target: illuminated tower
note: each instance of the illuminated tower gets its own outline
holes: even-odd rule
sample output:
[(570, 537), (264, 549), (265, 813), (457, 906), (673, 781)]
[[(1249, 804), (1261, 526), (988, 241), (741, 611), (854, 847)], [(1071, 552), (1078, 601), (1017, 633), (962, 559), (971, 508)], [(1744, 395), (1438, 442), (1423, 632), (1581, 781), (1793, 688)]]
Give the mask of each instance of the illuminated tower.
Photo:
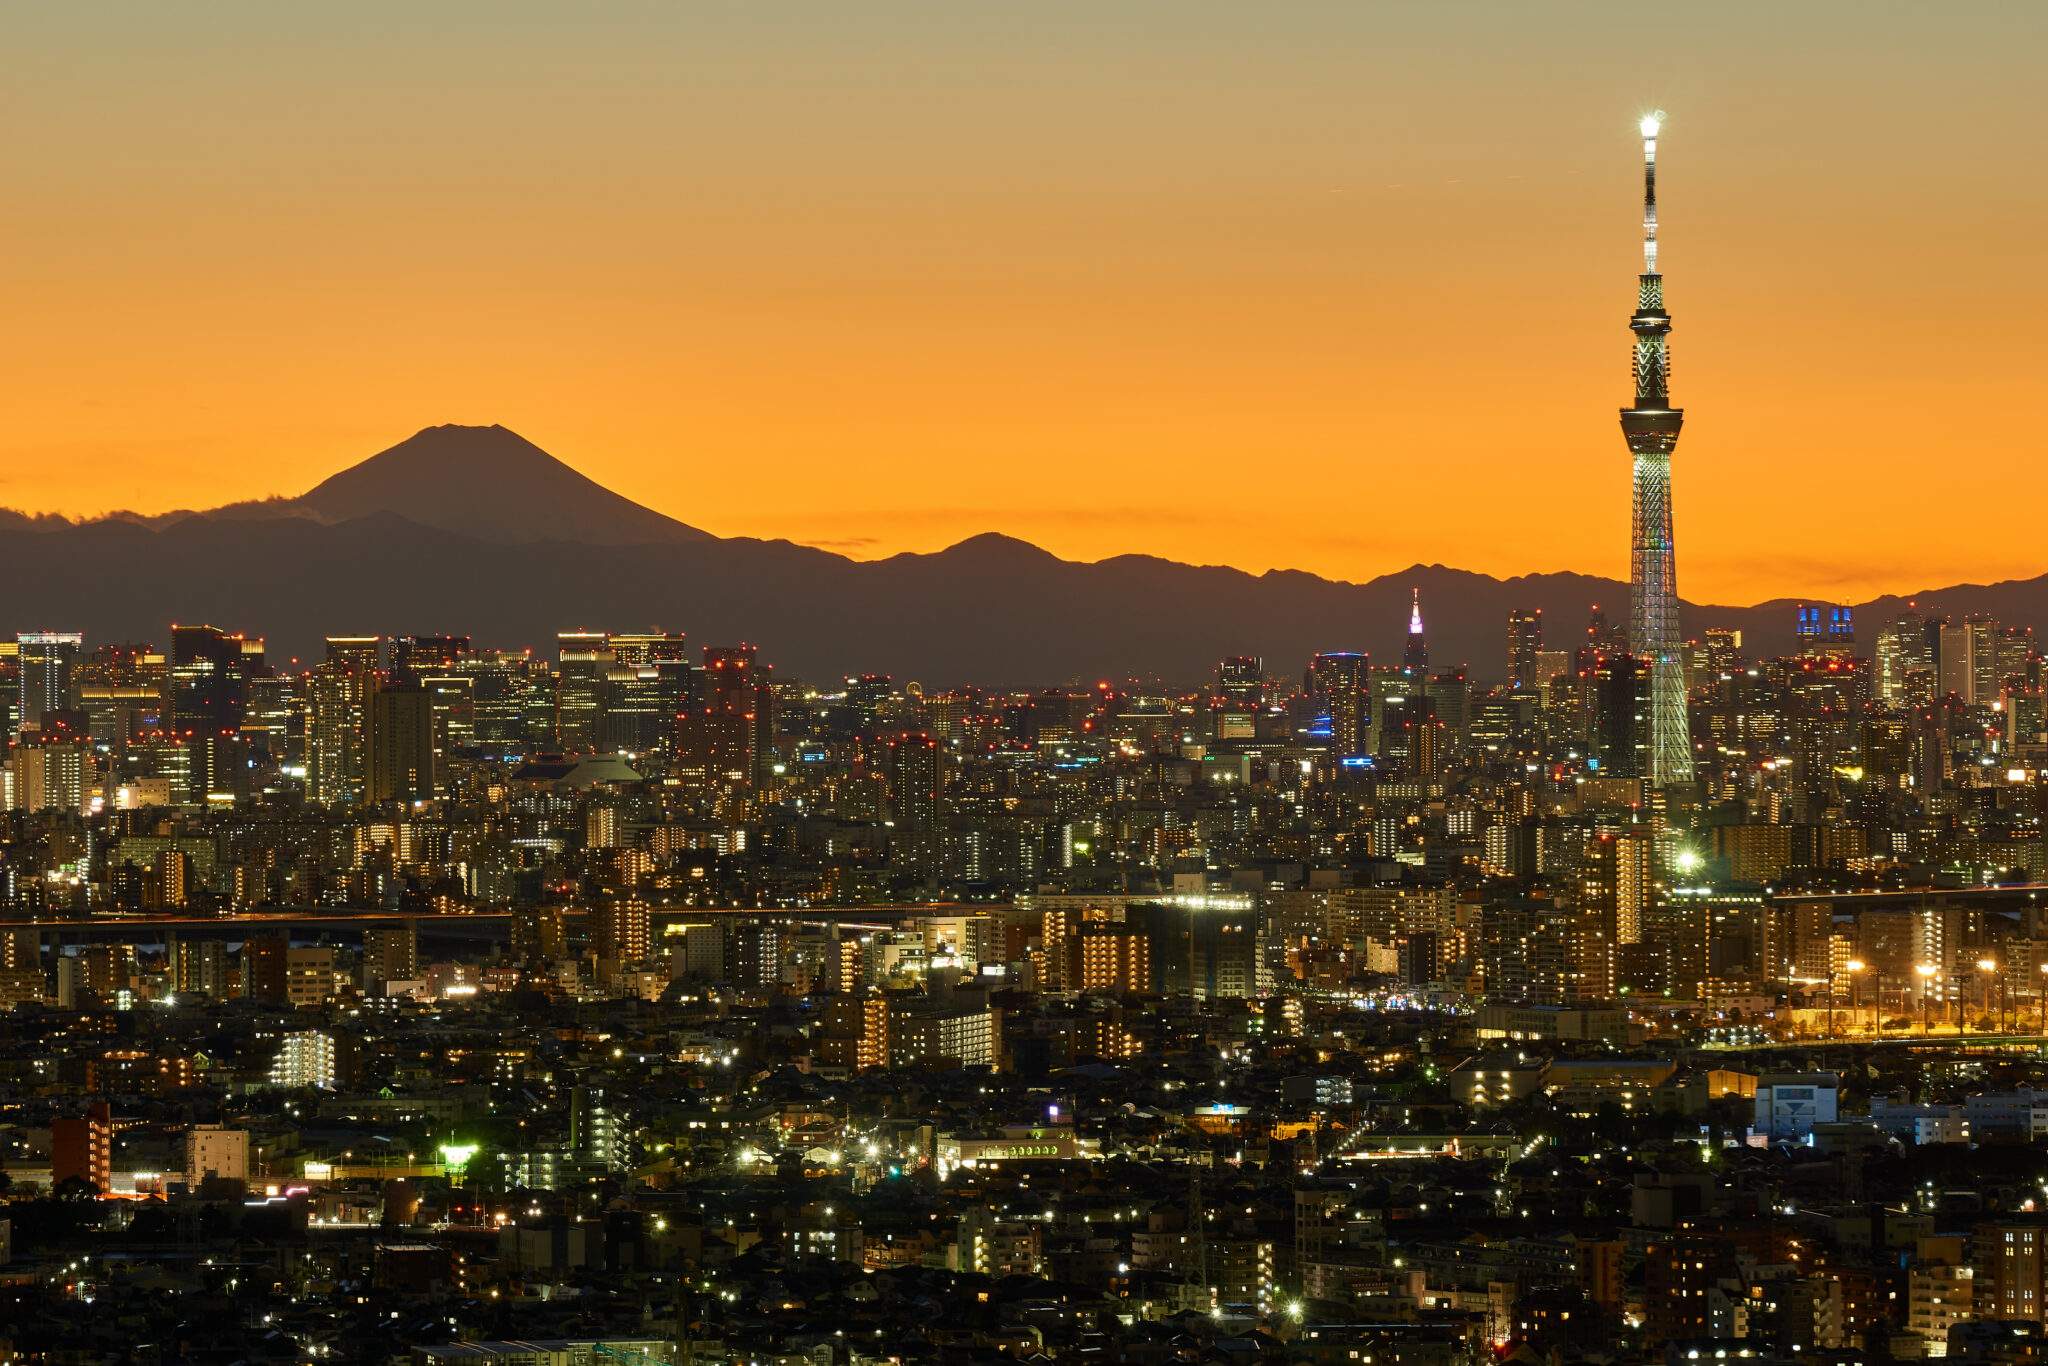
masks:
[(1669, 316), (1665, 309), (1657, 256), (1655, 161), (1662, 111), (1641, 120), (1645, 159), (1644, 268), (1640, 276), (1638, 306), (1632, 318), (1635, 401), (1619, 415), (1633, 460), (1633, 517), (1631, 649), (1651, 666), (1651, 738), (1647, 776), (1656, 787), (1691, 783), (1694, 773), (1680, 641), (1671, 500), (1670, 461), (1682, 425), (1683, 411), (1670, 406)]
[(1419, 603), (1419, 587), (1412, 589), (1411, 613), (1404, 650), (1402, 667), (1405, 672), (1418, 676), (1426, 675), (1428, 667), (1428, 652), (1422, 614)]

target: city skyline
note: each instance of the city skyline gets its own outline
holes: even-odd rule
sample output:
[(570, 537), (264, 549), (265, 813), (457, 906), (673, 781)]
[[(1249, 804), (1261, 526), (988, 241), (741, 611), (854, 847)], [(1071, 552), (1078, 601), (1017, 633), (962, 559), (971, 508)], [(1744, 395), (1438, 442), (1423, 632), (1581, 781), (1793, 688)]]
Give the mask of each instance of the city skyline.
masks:
[(364, 1363), (388, 1366), (2041, 1366), (2048, 1333), (2048, 560), (1975, 501), (2026, 504), (2039, 442), (1987, 431), (2041, 368), (2037, 67), (2048, 8), (1680, 7), (1140, 0), (938, 7), (915, 0), (163, 7), (116, 1), (19, 15), (0, 103), (11, 326), (0, 329), (0, 1094), (0, 1364)]
[[(964, 15), (921, 27), (903, 7), (790, 31), (738, 17), (640, 15), (557, 33), (526, 6), (489, 28), (459, 8), (405, 35), (410, 56), (297, 19), (260, 24), (261, 70), (145, 14), (111, 36), (58, 13), (33, 16), (25, 40), (48, 57), (10, 97), (39, 134), (10, 152), (12, 180), (37, 211), (18, 222), (22, 327), (0, 346), (19, 398), (3, 450), (20, 471), (0, 501), (30, 511), (162, 510), (300, 491), (391, 433), (438, 421), (502, 422), (566, 451), (596, 480), (719, 535), (784, 536), (870, 558), (994, 529), (1079, 560), (1129, 552), (1359, 580), (1418, 561), (1502, 574), (1564, 570), (1622, 576), (1620, 538), (1582, 534), (1625, 515), (1600, 418), (1615, 373), (1607, 340), (1632, 188), (1622, 152), (1638, 111), (1664, 105), (1684, 130), (1672, 243), (1687, 284), (1687, 395), (1714, 420), (1689, 434), (1688, 581), (1699, 600), (1859, 596), (2040, 572), (2024, 543), (1918, 519), (1922, 462), (1968, 438), (1948, 415), (1995, 409), (2008, 373), (2038, 370), (2028, 316), (2039, 190), (2005, 175), (2040, 131), (2018, 62), (2039, 16), (1974, 7), (1936, 22), (1815, 5), (1781, 18), (1763, 49), (1725, 21), (1659, 16), (1663, 75), (1622, 78), (1634, 11), (1590, 9), (1555, 33), (1531, 16), (1350, 15), (1311, 4), (1250, 45), (1232, 17), (1205, 10), (1165, 29), (1055, 8), (1028, 24)], [(1761, 531), (1758, 509), (1826, 505), (1836, 516), (1792, 538)], [(1973, 442), (1986, 481), (2027, 477), (2026, 444)], [(1512, 433), (1458, 421), (1477, 366)], [(1914, 529), (1913, 578), (1872, 548), (1872, 529)], [(382, 94), (278, 102), (288, 79), (323, 93), (344, 73)], [(1821, 448), (1801, 414), (1817, 386), (1836, 402)], [(1459, 474), (1457, 518), (1373, 513), (1442, 506), (1446, 470)], [(1509, 58), (1527, 45), (1562, 63), (1543, 80)], [(1485, 278), (1485, 347), (1474, 354), (1470, 298)], [(1293, 470), (1327, 496), (1295, 498), (1272, 472)], [(1808, 323), (1817, 297), (1834, 320), (1820, 350)], [(1245, 516), (1269, 492), (1286, 516)], [(1892, 98), (1908, 72), (1928, 99)]]

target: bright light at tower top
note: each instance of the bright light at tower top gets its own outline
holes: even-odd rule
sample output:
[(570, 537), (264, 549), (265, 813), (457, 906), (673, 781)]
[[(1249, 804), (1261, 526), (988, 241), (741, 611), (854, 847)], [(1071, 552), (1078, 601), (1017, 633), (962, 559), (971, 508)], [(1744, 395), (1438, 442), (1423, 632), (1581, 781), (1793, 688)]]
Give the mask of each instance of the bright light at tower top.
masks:
[(1640, 121), (1639, 126), (1642, 136), (1646, 138), (1654, 138), (1658, 136), (1664, 115), (1662, 110), (1658, 110), (1643, 116)]

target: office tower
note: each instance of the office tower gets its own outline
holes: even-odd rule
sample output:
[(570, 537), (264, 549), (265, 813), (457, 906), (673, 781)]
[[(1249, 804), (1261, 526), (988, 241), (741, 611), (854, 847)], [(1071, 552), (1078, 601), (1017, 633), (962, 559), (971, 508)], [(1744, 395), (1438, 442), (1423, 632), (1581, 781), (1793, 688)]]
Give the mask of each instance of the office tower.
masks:
[[(490, 747), (522, 746), (531, 741), (545, 743), (551, 740), (554, 700), (552, 681), (545, 663), (522, 651), (484, 650), (459, 660), (453, 674), (469, 679), (474, 715), (474, 744)], [(533, 724), (538, 717), (544, 724)]]
[(1584, 650), (1599, 653), (1612, 652), (1627, 648), (1627, 634), (1609, 618), (1600, 604), (1590, 605)]
[(1799, 604), (1795, 610), (1795, 641), (1800, 654), (1827, 656), (1840, 656), (1854, 653), (1853, 607), (1823, 604)]
[(681, 632), (648, 631), (613, 633), (607, 638), (616, 663), (622, 666), (638, 667), (664, 663), (689, 663), (686, 636)]
[(383, 669), (383, 637), (376, 635), (358, 636), (329, 636), (325, 638), (326, 662), (341, 665), (356, 673), (366, 676), (375, 675)]
[(756, 646), (741, 645), (729, 647), (704, 647), (699, 694), (678, 719), (675, 771), (684, 781), (727, 794), (756, 782), (773, 736), (772, 695), (768, 685), (768, 666), (758, 663)]
[(1447, 747), (1446, 756), (1462, 751), (1467, 741), (1471, 718), (1471, 690), (1466, 670), (1462, 666), (1431, 675), (1423, 691), (1429, 699), (1432, 717), (1442, 728), (1441, 742)]
[(1894, 707), (1931, 700), (1938, 672), (1934, 642), (1927, 620), (1916, 611), (1908, 611), (1879, 630), (1874, 647), (1877, 695), (1886, 705)]
[(5, 731), (10, 733), (20, 729), (20, 692), (19, 643), (11, 638), (0, 638), (0, 722), (4, 722)]
[(1722, 627), (1709, 627), (1703, 632), (1702, 655), (1707, 678), (1693, 680), (1697, 684), (1703, 684), (1713, 679), (1732, 674), (1742, 667), (1742, 634), (1740, 630)]
[(252, 748), (265, 754), (278, 763), (303, 763), (304, 741), (302, 679), (289, 673), (265, 673), (248, 680), (242, 735)]
[(688, 665), (670, 662), (630, 664), (615, 663), (604, 679), (599, 748), (635, 756), (665, 751), (673, 735), (676, 717), (685, 703), (691, 674)]
[(170, 769), (173, 803), (227, 805), (249, 794), (251, 782), (250, 746), (243, 737), (257, 680), (268, 674), (263, 638), (199, 627), (189, 629), (182, 652), (174, 638), (174, 659), (171, 682), (173, 696)]
[(1367, 720), (1369, 738), (1368, 749), (1382, 768), (1398, 768), (1405, 759), (1408, 750), (1404, 719), (1404, 709), (1410, 692), (1418, 689), (1418, 683), (1403, 669), (1383, 667), (1368, 674), (1370, 697)]
[(1224, 700), (1227, 709), (1255, 712), (1263, 701), (1263, 663), (1259, 656), (1231, 656), (1219, 661), (1217, 673), (1218, 695)]
[(1603, 656), (1592, 669), (1593, 723), (1591, 729), (1592, 756), (1602, 775), (1639, 778), (1650, 776), (1652, 665), (1646, 658), (1626, 652)]
[(325, 804), (353, 804), (362, 800), (365, 792), (365, 734), (369, 696), (377, 684), (381, 658), (381, 637), (327, 637), (327, 659), (312, 671), (308, 691), (308, 785), (313, 801)]
[(883, 726), (894, 692), (893, 676), (881, 673), (868, 673), (846, 679), (844, 697), (845, 724), (853, 735), (866, 736), (874, 735)]
[(313, 801), (326, 804), (352, 803), (360, 793), (360, 707), (355, 697), (359, 683), (346, 672), (328, 664), (314, 668), (307, 684), (307, 743), (308, 793)]
[(1504, 755), (1530, 742), (1536, 734), (1539, 695), (1533, 691), (1515, 693), (1484, 699), (1472, 707), (1472, 717), (1467, 736), (1468, 745), (1478, 753), (1494, 756)]
[(472, 642), (467, 635), (405, 635), (392, 638), (389, 654), (390, 673), (396, 681), (417, 682), (432, 674), (444, 673), (455, 668), (472, 653)]
[(929, 735), (906, 733), (890, 740), (888, 759), (889, 798), (894, 819), (899, 829), (920, 833), (932, 832), (939, 823), (941, 779), (941, 758), (938, 745)]
[(319, 1006), (333, 999), (336, 993), (335, 950), (327, 946), (289, 947), (285, 959), (286, 985), (286, 1003), (295, 1008)]
[(475, 746), (478, 742), (478, 724), (476, 694), (477, 676), (467, 673), (430, 673), (420, 678), (420, 685), (429, 695), (432, 713), (433, 736), (437, 763), (437, 777), (444, 771), (448, 756)]
[(604, 686), (615, 660), (605, 632), (558, 632), (558, 675), (556, 687), (555, 742), (564, 751), (596, 750), (601, 740)]
[(170, 729), (180, 737), (237, 734), (245, 720), (249, 661), (243, 636), (206, 625), (187, 626), (173, 625), (168, 671)]
[(1403, 672), (1418, 677), (1426, 675), (1429, 663), (1429, 657), (1423, 619), (1419, 602), (1419, 586), (1412, 589), (1411, 610), (1405, 641), (1401, 668)]
[(29, 731), (41, 726), (47, 713), (69, 709), (72, 704), (75, 671), (82, 649), (82, 636), (79, 632), (23, 632), (17, 637), (19, 678), (18, 730)]
[(667, 753), (673, 740), (676, 718), (687, 704), (693, 677), (684, 634), (651, 631), (611, 634), (608, 642), (612, 660), (602, 691), (599, 747), (610, 751), (636, 755)]
[(1984, 614), (1968, 614), (1961, 622), (1945, 622), (1939, 625), (1936, 639), (1937, 647), (1938, 688), (1941, 693), (1955, 696), (1970, 705), (1986, 705), (1997, 700), (2001, 683), (1999, 661), (2002, 634), (1997, 622)]
[(1311, 733), (1325, 738), (1333, 754), (1341, 758), (1367, 754), (1370, 741), (1371, 696), (1369, 656), (1361, 652), (1325, 651), (1311, 657), (1304, 679), (1304, 690), (1308, 695), (1312, 712)]
[(432, 800), (437, 790), (437, 760), (434, 727), (433, 695), (423, 686), (379, 687), (368, 695), (364, 741), (364, 803), (372, 805), (394, 802), (409, 804)]
[(1682, 424), (1683, 411), (1670, 406), (1668, 333), (1670, 328), (1658, 263), (1655, 164), (1661, 113), (1642, 119), (1645, 174), (1644, 227), (1644, 269), (1639, 278), (1638, 306), (1630, 322), (1634, 340), (1635, 402), (1621, 412), (1621, 424), (1633, 458), (1633, 519), (1631, 649), (1650, 664), (1651, 730), (1647, 776), (1656, 787), (1691, 783), (1694, 771), (1680, 643), (1670, 462)]
[(1541, 609), (1518, 609), (1510, 612), (1507, 624), (1507, 665), (1509, 686), (1519, 691), (1533, 689), (1546, 680), (1537, 677), (1537, 662), (1544, 645), (1542, 615)]

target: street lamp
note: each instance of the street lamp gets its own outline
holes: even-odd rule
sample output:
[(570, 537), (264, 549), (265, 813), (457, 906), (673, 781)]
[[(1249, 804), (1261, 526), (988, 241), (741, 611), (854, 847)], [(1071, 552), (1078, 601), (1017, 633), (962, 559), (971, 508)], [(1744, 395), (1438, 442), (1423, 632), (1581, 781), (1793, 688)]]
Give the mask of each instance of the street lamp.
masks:
[(1915, 964), (1914, 971), (1921, 980), (1920, 992), (1924, 1035), (1931, 1035), (1928, 992), (1931, 981), (1938, 970), (1935, 964), (1923, 962)]
[(2037, 993), (2040, 1003), (2041, 1014), (2040, 1033), (2044, 1036), (2048, 1036), (2048, 960), (2039, 964), (2039, 971), (2043, 975), (2041, 987)]
[[(1998, 970), (1997, 960), (1987, 957), (1977, 960), (1976, 967), (1980, 973), (1985, 974), (1983, 982), (1983, 1008), (1987, 1014), (1991, 1012), (1991, 989)], [(1996, 1023), (2002, 1026), (2002, 1019), (1994, 1016)], [(2002, 1007), (1998, 1017), (2002, 1017)]]
[(1844, 969), (1850, 976), (1850, 1003), (1853, 1019), (1860, 1021), (1857, 987), (1857, 978), (1868, 966), (1862, 959), (1852, 958), (1845, 962)]

